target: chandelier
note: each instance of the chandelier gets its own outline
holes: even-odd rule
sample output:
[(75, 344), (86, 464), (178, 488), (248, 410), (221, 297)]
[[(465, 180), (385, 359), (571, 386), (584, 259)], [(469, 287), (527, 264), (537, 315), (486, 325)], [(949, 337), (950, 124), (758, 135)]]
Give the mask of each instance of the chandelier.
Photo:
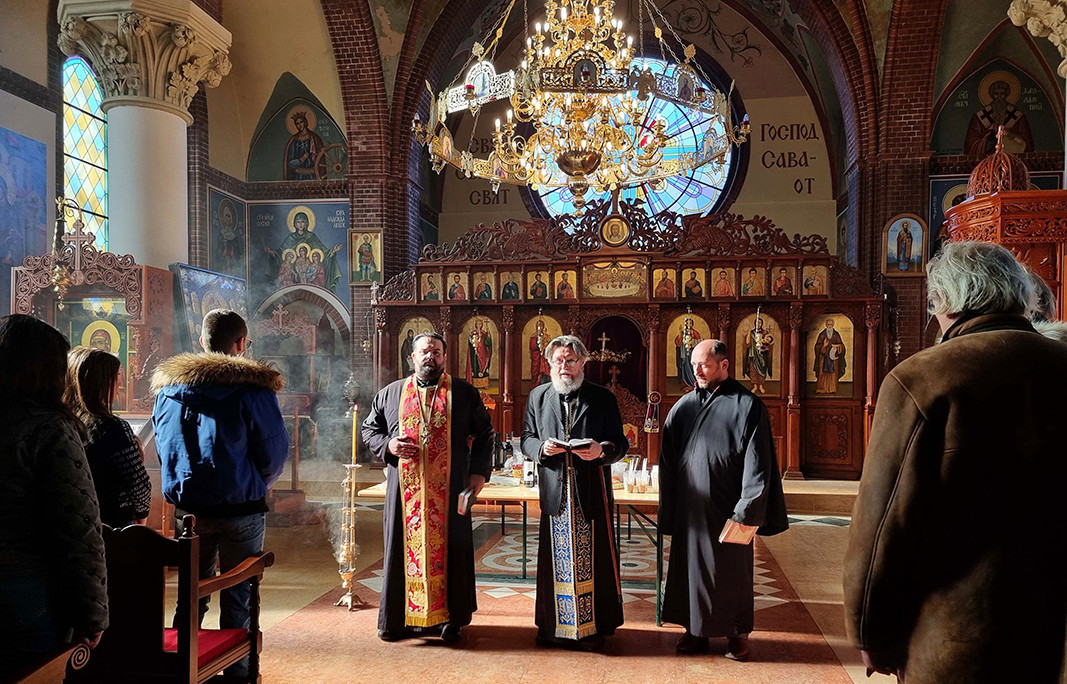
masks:
[[(460, 70), (462, 82), (455, 82), (431, 99), (430, 121), (424, 126), (417, 115), (412, 123), (416, 141), (427, 146), (435, 172), (450, 164), (467, 176), (489, 180), (495, 192), (501, 183), (529, 186), (534, 191), (565, 187), (570, 190), (576, 210), (582, 210), (588, 190), (600, 194), (651, 182), (654, 188), (666, 178), (683, 175), (707, 164), (723, 165), (731, 146), (743, 144), (751, 130), (746, 116), (736, 127), (731, 115), (729, 97), (713, 87), (695, 59), (696, 47), (686, 44), (682, 61), (676, 57), (665, 40), (661, 22), (681, 45), (681, 41), (651, 0), (638, 1), (640, 30), (637, 52), (622, 20), (614, 16), (614, 0), (545, 0), (545, 23), (524, 23), (525, 39), (523, 58), (517, 68), (499, 74), (491, 61), (516, 0), (512, 0), (491, 33), (487, 48), (475, 42), (469, 68)], [(485, 105), (505, 98), (511, 102), (503, 120), (496, 118), (491, 150), (486, 158), (476, 157), (469, 149), (459, 149), (445, 123), (447, 115), (466, 110), (476, 117)], [(648, 112), (653, 96), (673, 102), (701, 127), (697, 147), (673, 146), (665, 121)], [(665, 60), (670, 53), (674, 68), (658, 74), (638, 62), (645, 13), (650, 20)]]

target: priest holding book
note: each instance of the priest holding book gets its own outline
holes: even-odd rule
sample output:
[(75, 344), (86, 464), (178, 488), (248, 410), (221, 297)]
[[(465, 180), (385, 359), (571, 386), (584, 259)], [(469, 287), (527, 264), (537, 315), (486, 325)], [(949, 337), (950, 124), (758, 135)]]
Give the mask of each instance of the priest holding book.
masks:
[(730, 376), (727, 344), (711, 338), (698, 344), (690, 355), (697, 387), (673, 406), (664, 423), (661, 448), (659, 524), (663, 534), (671, 536), (670, 559), (662, 608), (662, 621), (684, 626), (686, 631), (675, 647), (682, 654), (707, 652), (710, 637), (727, 637), (726, 658), (742, 661), (749, 657), (748, 636), (753, 629), (754, 612), (752, 535), (773, 535), (788, 529), (784, 496), (766, 407), (762, 401)]
[(628, 446), (617, 401), (610, 389), (584, 380), (584, 366), (590, 354), (581, 340), (573, 335), (563, 335), (550, 341), (544, 353), (550, 364), (551, 381), (532, 390), (527, 403), (521, 449), (538, 461), (541, 509), (535, 613), (539, 644), (574, 647), (584, 650), (598, 650), (623, 622), (621, 586), (616, 566), (612, 519), (613, 502), (610, 465), (625, 456)]

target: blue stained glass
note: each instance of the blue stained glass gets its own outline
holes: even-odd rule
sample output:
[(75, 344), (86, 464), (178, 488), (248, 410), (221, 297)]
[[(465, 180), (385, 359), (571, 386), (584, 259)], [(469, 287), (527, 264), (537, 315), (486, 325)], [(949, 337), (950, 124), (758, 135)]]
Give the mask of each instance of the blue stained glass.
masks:
[[(651, 214), (666, 210), (682, 214), (704, 214), (714, 209), (721, 198), (723, 187), (733, 165), (735, 151), (731, 149), (721, 167), (715, 164), (708, 164), (684, 176), (668, 178), (653, 188), (646, 183), (620, 190), (620, 200), (644, 199)], [(636, 133), (639, 143), (642, 136), (650, 131), (656, 120), (664, 120), (668, 141), (663, 152), (668, 156), (700, 147), (710, 116), (702, 113), (687, 112), (666, 99), (654, 98), (648, 106), (641, 130)], [(553, 188), (539, 193), (540, 200), (552, 217), (573, 212), (572, 195), (567, 188)], [(659, 59), (634, 60), (634, 66), (641, 68), (648, 66), (658, 75), (674, 69)], [(601, 200), (611, 196), (607, 192), (597, 195), (591, 191), (585, 195), (587, 200)], [(724, 135), (723, 127), (719, 123), (713, 129), (718, 136)]]
[(63, 74), (64, 107), (63, 112), (64, 173), (64, 196), (75, 200), (85, 213), (83, 218), (87, 228), (96, 235), (96, 244), (103, 249), (107, 249), (108, 237), (107, 140), (107, 121), (101, 108), (102, 92), (90, 66), (81, 57), (72, 57), (64, 63)]

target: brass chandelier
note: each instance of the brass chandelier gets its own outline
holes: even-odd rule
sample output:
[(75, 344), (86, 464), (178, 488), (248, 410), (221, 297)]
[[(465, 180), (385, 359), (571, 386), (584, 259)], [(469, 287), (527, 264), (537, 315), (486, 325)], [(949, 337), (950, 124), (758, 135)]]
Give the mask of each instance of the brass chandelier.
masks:
[[(667, 177), (683, 175), (707, 164), (724, 164), (731, 146), (743, 144), (751, 130), (747, 118), (735, 126), (730, 110), (729, 96), (714, 88), (695, 60), (696, 47), (686, 44), (682, 61), (676, 58), (665, 39), (660, 22), (682, 43), (651, 0), (639, 0), (638, 53), (620, 18), (614, 17), (614, 0), (545, 0), (546, 22), (535, 24), (532, 32), (526, 19), (524, 57), (516, 69), (498, 73), (492, 61), (506, 22), (517, 0), (511, 0), (488, 40), (487, 48), (475, 42), (469, 69), (459, 71), (464, 81), (452, 84), (431, 100), (430, 121), (424, 126), (416, 115), (412, 126), (418, 143), (427, 145), (434, 170), (439, 172), (449, 164), (468, 176), (489, 179), (495, 192), (501, 183), (525, 185), (536, 191), (565, 187), (570, 190), (576, 210), (583, 209), (589, 189), (599, 194), (647, 183), (655, 185)], [(470, 150), (458, 148), (445, 122), (447, 115), (466, 110), (477, 118), (483, 106), (502, 99), (511, 100), (503, 121), (496, 117), (491, 150), (486, 158), (476, 157)], [(672, 145), (664, 121), (648, 115), (653, 96), (672, 102), (692, 120), (701, 122), (698, 147)], [(674, 68), (658, 74), (634, 61), (639, 56), (645, 13), (651, 22), (665, 62), (669, 53)], [(530, 124), (525, 136), (516, 131), (519, 124)]]

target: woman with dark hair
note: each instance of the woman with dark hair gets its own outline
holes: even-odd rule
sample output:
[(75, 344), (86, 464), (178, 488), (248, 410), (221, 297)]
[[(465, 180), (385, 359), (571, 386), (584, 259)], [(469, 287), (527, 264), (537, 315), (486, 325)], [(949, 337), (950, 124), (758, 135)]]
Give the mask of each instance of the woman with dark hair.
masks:
[(64, 403), (84, 423), (87, 433), (84, 445), (100, 507), (101, 521), (115, 529), (142, 522), (147, 517), (150, 507), (151, 487), (140, 446), (128, 423), (114, 415), (111, 410), (119, 380), (120, 362), (115, 355), (99, 350), (79, 346), (68, 354), (68, 367)]
[(108, 624), (106, 572), (97, 501), (81, 441), (81, 425), (62, 402), (69, 344), (53, 327), (29, 316), (13, 315), (0, 318), (0, 463), (0, 662), (6, 673), (20, 673), (67, 643), (84, 643), (94, 648)]

